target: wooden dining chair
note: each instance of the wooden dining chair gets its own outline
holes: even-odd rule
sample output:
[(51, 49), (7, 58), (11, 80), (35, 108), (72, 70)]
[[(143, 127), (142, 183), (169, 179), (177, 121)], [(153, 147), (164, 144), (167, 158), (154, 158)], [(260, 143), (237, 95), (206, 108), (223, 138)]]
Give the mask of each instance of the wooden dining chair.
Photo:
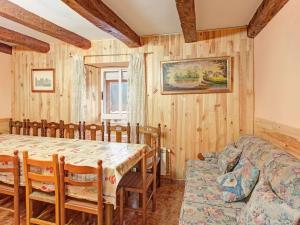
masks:
[[(101, 123), (101, 125), (93, 124), (86, 125), (85, 121), (84, 123), (83, 121), (83, 128), (82, 126), (83, 134), (83, 138), (84, 140), (88, 139), (93, 140), (97, 140), (97, 133), (99, 132), (101, 133), (100, 140), (103, 141), (104, 141), (104, 137), (105, 129), (104, 122)], [(89, 134), (86, 133), (89, 132)]]
[(81, 122), (77, 123), (79, 124), (70, 123), (68, 124), (64, 124), (64, 137), (71, 139), (74, 139), (76, 135), (74, 134), (78, 133), (78, 138), (81, 139), (82, 137), (81, 126)]
[(21, 135), (21, 131), (22, 129), (22, 134), (25, 135), (26, 133), (26, 120), (23, 120), (23, 122), (19, 121), (13, 121), (11, 118), (9, 121), (9, 133), (12, 134)]
[[(66, 209), (73, 210), (85, 213), (92, 214), (97, 216), (98, 225), (103, 225), (103, 199), (102, 178), (103, 174), (102, 161), (98, 161), (97, 168), (85, 166), (78, 166), (70, 164), (65, 164), (65, 158), (63, 155), (60, 159), (60, 194), (61, 216), (61, 225), (69, 224), (73, 220), (67, 221), (66, 214)], [(68, 186), (85, 187), (97, 187), (97, 201), (95, 202), (84, 200), (72, 198), (67, 195), (66, 190)], [(95, 181), (81, 181), (73, 179), (73, 175), (82, 175), (80, 174), (91, 175), (95, 175)]]
[(32, 121), (32, 122), (28, 119), (27, 118), (26, 125), (26, 135), (38, 136), (43, 134), (44, 133), (43, 130), (43, 126), (42, 122), (40, 122)]
[[(19, 185), (20, 181), (19, 174), (19, 162), (18, 151), (14, 151), (14, 156), (2, 155), (0, 155), (0, 163), (2, 164), (9, 165), (9, 167), (1, 168), (0, 167), (0, 172), (3, 173), (8, 173), (12, 175), (14, 179), (14, 183), (13, 185), (9, 185), (2, 183), (0, 183), (0, 193), (7, 196), (0, 200), (0, 210), (3, 210), (8, 211), (14, 213), (14, 223), (15, 225), (19, 225), (20, 223), (20, 213), (19, 192)], [(5, 208), (4, 205), (10, 201), (11, 197), (13, 197), (13, 209), (9, 208)]]
[(115, 135), (115, 141), (119, 143), (123, 142), (122, 141), (122, 135), (125, 134), (126, 134), (127, 138), (127, 143), (130, 143), (130, 135), (131, 137), (130, 131), (131, 133), (130, 123), (127, 123), (127, 126), (117, 125), (111, 125), (111, 123), (109, 122), (107, 122), (107, 128), (108, 138), (108, 142), (111, 142), (111, 134), (114, 133)]
[(136, 143), (140, 145), (141, 141), (149, 146), (153, 149), (156, 149), (157, 155), (157, 160), (156, 158), (157, 166), (157, 186), (160, 187), (160, 183), (161, 165), (161, 126), (159, 123), (157, 127), (147, 126), (140, 126), (139, 123), (137, 123), (136, 128)]
[(43, 127), (44, 135), (42, 136), (47, 137), (49, 134), (49, 138), (50, 137), (56, 138), (57, 136), (57, 131), (59, 131), (59, 136), (60, 138), (64, 138), (64, 121), (60, 120), (60, 122), (59, 123), (53, 122), (48, 123), (47, 120), (43, 120), (42, 123), (43, 123)]
[[(60, 220), (59, 181), (59, 170), (58, 155), (56, 154), (52, 155), (52, 161), (47, 161), (35, 160), (28, 158), (28, 152), (24, 150), (23, 154), (24, 174), (25, 178), (26, 194), (26, 224), (28, 225), (32, 224), (49, 225), (60, 225)], [(33, 188), (33, 182), (43, 182), (54, 185), (54, 192), (49, 193), (38, 190)], [(33, 215), (33, 202), (35, 201), (42, 202), (50, 205), (37, 216), (35, 218)], [(44, 216), (50, 214), (53, 210), (54, 208), (55, 214), (55, 222), (47, 221), (43, 219)], [(33, 167), (38, 171), (48, 170), (52, 170), (52, 174), (46, 175), (33, 171), (32, 168)]]
[[(146, 218), (147, 208), (152, 198), (152, 211), (156, 211), (156, 153), (156, 149), (149, 151), (143, 150), (142, 164), (142, 168), (141, 172), (129, 172), (124, 176), (120, 182), (119, 186), (120, 190), (120, 224), (123, 225), (124, 214), (124, 210), (128, 209), (136, 211), (142, 213), (142, 224), (145, 225), (146, 223)], [(127, 204), (124, 204), (124, 196), (127, 195), (127, 192), (132, 192), (140, 194), (142, 197), (142, 207), (136, 209), (127, 207)], [(148, 173), (149, 169), (152, 173)], [(149, 198), (148, 196), (148, 192), (150, 192)]]

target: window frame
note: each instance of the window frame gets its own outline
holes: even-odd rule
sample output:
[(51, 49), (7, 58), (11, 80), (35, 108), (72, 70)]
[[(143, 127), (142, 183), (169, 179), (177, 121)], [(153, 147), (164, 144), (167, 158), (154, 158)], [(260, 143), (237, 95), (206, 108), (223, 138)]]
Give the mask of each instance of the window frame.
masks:
[[(128, 77), (125, 78), (127, 79), (123, 79), (123, 71), (129, 72), (127, 67), (109, 67), (107, 68), (102, 68), (101, 71), (101, 108), (102, 116), (101, 116), (103, 121), (108, 120), (113, 120), (128, 121), (128, 111), (120, 111), (117, 113), (106, 113), (107, 111), (107, 83), (114, 81), (118, 81), (119, 91), (119, 110), (122, 109), (122, 82), (126, 80), (128, 84)], [(118, 79), (107, 79), (106, 74), (108, 72), (118, 72)]]

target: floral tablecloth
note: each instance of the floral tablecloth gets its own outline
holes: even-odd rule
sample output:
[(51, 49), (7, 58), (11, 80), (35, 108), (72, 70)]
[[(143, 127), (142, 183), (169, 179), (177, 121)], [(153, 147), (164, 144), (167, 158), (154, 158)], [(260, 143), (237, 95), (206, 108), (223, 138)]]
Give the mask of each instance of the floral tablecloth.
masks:
[[(116, 195), (117, 187), (123, 175), (127, 172), (140, 161), (142, 150), (148, 147), (146, 145), (138, 144), (114, 143), (73, 139), (48, 138), (44, 137), (38, 137), (15, 135), (8, 135), (0, 135), (0, 155), (12, 155), (14, 150), (18, 150), (20, 159), (21, 177), (20, 182), (23, 187), (24, 185), (23, 166), (23, 161), (21, 152), (27, 150), (29, 153), (29, 157), (39, 160), (51, 160), (52, 154), (56, 153), (60, 156), (64, 155), (66, 163), (70, 163), (76, 165), (97, 167), (97, 161), (102, 159), (104, 172), (103, 185), (104, 203), (116, 206)], [(77, 198), (89, 200), (93, 201), (97, 201), (97, 190), (93, 187), (70, 187), (67, 191), (67, 195)], [(13, 178), (10, 174), (4, 173), (0, 173), (0, 182), (13, 184)], [(52, 185), (39, 183), (35, 183), (34, 187), (44, 191), (50, 192), (54, 189)], [(93, 178), (89, 175), (82, 175), (77, 179), (84, 180), (89, 180)], [(44, 170), (43, 174), (51, 173), (51, 170)], [(8, 165), (0, 165), (2, 168)]]

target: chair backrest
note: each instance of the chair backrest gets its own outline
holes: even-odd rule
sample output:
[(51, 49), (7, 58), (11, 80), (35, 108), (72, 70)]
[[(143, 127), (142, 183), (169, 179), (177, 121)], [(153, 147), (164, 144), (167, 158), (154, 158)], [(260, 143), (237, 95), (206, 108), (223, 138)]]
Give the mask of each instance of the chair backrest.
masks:
[[(24, 150), (23, 155), (24, 173), (26, 186), (28, 190), (29, 195), (32, 191), (32, 182), (43, 182), (53, 184), (55, 189), (55, 200), (58, 204), (59, 203), (59, 199), (58, 195), (59, 191), (59, 168), (58, 157), (57, 153), (52, 155), (52, 160), (50, 161), (46, 161), (30, 159), (28, 156), (28, 152)], [(46, 170), (47, 168), (47, 171), (53, 171), (49, 174), (45, 175), (34, 171), (43, 171)], [(31, 170), (31, 166), (35, 168), (35, 170)]]
[[(65, 207), (64, 206), (66, 195), (65, 196), (66, 185), (70, 186), (85, 187), (96, 187), (97, 189), (98, 216), (101, 218), (103, 217), (103, 174), (102, 162), (100, 159), (98, 162), (97, 168), (86, 166), (78, 166), (70, 164), (65, 164), (65, 158), (63, 155), (60, 159), (60, 181), (61, 203), (61, 207)], [(84, 174), (87, 175), (95, 175), (95, 180), (93, 181), (86, 181), (74, 180), (72, 177), (77, 174), (78, 175)]]
[(15, 133), (14, 134), (20, 135), (21, 133), (21, 128), (22, 130), (22, 134), (25, 135), (26, 135), (26, 120), (23, 120), (23, 122), (19, 121), (13, 121), (11, 118), (9, 121), (9, 133), (11, 134)]
[(84, 123), (83, 121), (83, 129), (82, 127), (83, 133), (83, 139), (85, 140), (87, 137), (88, 136), (87, 133), (88, 131), (90, 134), (90, 139), (93, 140), (97, 140), (97, 132), (101, 132), (101, 141), (104, 141), (104, 131), (105, 129), (103, 121), (101, 125), (93, 124), (86, 125), (85, 121)]
[(147, 174), (152, 173), (154, 181), (155, 186), (156, 184), (156, 180), (157, 164), (156, 149), (154, 149), (149, 151), (145, 150), (143, 151), (142, 168), (142, 174), (143, 182), (143, 186), (146, 185), (146, 180)]
[(20, 180), (19, 175), (19, 163), (18, 150), (14, 151), (14, 155), (13, 156), (5, 155), (0, 155), (0, 164), (4, 164), (9, 166), (6, 167), (5, 165), (5, 168), (0, 168), (0, 172), (3, 173), (9, 173), (13, 175), (14, 179), (14, 188), (16, 193), (18, 192), (19, 188), (19, 184)]
[(127, 123), (127, 126), (117, 125), (111, 125), (110, 121), (109, 123), (108, 121), (107, 126), (108, 139), (109, 143), (111, 140), (111, 134), (112, 132), (115, 133), (115, 141), (121, 143), (122, 141), (122, 134), (126, 134), (127, 136), (127, 143), (130, 143), (130, 131), (131, 133), (130, 123)]
[(66, 137), (70, 139), (74, 139), (75, 137), (75, 133), (78, 132), (78, 138), (80, 139), (82, 138), (81, 129), (81, 122), (78, 123), (80, 124), (69, 123), (71, 124), (65, 124), (64, 127), (64, 137)]
[(136, 129), (136, 143), (139, 144), (141, 143), (141, 138), (143, 138), (143, 143), (146, 144), (152, 148), (153, 148), (157, 149), (158, 153), (159, 153), (161, 146), (161, 126), (162, 125), (158, 124), (158, 127), (146, 126), (140, 126), (138, 122), (137, 124)]
[(43, 120), (42, 123), (43, 123), (43, 127), (44, 135), (42, 136), (47, 137), (48, 135), (48, 130), (49, 132), (49, 136), (55, 138), (57, 137), (57, 132), (59, 129), (59, 137), (62, 138), (64, 137), (64, 121), (60, 120), (60, 122), (59, 123), (53, 122), (48, 123), (47, 120)]
[[(39, 134), (42, 136), (44, 132), (43, 131), (43, 126), (42, 122), (37, 122), (35, 121), (31, 122), (28, 118), (26, 121), (26, 135), (31, 135), (31, 132), (32, 134), (32, 136), (39, 136)], [(32, 132), (31, 131), (32, 129)]]

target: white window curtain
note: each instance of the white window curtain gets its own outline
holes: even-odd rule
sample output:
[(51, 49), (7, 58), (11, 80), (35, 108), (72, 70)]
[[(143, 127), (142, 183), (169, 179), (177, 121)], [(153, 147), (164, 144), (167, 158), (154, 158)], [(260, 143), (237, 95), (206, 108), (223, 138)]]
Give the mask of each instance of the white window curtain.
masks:
[(130, 55), (128, 71), (128, 119), (131, 125), (134, 126), (139, 122), (143, 126), (146, 122), (146, 85), (145, 62), (145, 55), (142, 53), (137, 53)]
[(72, 101), (71, 110), (72, 108), (71, 115), (71, 122), (76, 123), (79, 121), (85, 121), (86, 101), (86, 77), (84, 63), (83, 57), (80, 55), (74, 55), (72, 59), (73, 59), (74, 66), (74, 70), (72, 73), (72, 78), (71, 76), (72, 84)]

